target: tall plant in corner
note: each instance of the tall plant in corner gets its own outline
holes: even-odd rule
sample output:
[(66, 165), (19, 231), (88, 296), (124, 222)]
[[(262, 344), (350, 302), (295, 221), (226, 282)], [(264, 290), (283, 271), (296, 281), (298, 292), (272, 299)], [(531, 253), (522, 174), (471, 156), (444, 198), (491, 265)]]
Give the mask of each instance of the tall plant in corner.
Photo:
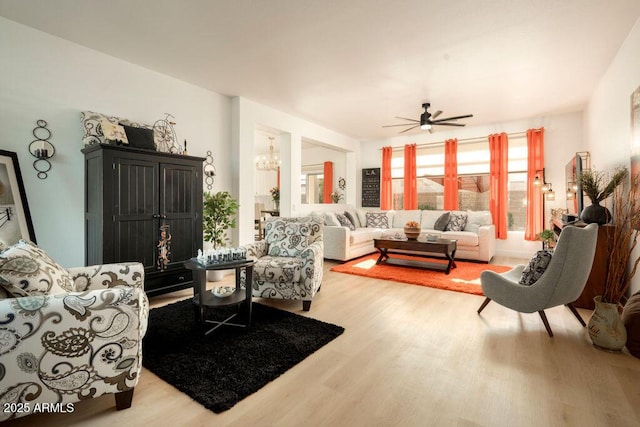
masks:
[(236, 200), (232, 198), (231, 194), (225, 190), (214, 194), (204, 193), (203, 206), (203, 233), (205, 241), (212, 243), (214, 250), (225, 246), (230, 239), (227, 235), (227, 229), (237, 227), (237, 221), (236, 217), (239, 206)]

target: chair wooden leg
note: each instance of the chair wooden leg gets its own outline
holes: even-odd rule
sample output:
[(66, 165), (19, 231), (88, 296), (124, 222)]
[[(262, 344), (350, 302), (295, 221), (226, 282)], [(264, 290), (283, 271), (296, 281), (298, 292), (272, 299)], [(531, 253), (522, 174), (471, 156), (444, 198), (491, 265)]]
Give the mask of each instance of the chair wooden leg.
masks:
[(586, 328), (586, 324), (581, 316), (571, 302), (570, 304), (566, 304), (566, 305), (578, 320), (584, 328), (585, 326)]
[(478, 314), (480, 314), (482, 310), (486, 307), (491, 300), (490, 298), (486, 298), (484, 302), (482, 304), (477, 311)]
[(307, 300), (303, 301), (303, 311), (309, 311), (311, 306), (311, 302), (313, 301), (305, 301)]
[(116, 409), (121, 410), (126, 409), (131, 407), (134, 392), (134, 388), (121, 392), (115, 393)]
[(539, 314), (550, 337), (553, 337), (553, 334), (549, 324), (545, 313), (541, 310), (542, 311), (538, 311)]

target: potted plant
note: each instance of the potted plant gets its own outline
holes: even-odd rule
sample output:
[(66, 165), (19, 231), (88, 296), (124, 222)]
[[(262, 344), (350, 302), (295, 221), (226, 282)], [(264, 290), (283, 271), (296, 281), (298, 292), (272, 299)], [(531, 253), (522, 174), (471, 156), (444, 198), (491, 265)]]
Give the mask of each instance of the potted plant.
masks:
[[(212, 194), (205, 192), (203, 202), (203, 232), (204, 240), (212, 244), (213, 249), (217, 249), (225, 246), (230, 239), (227, 235), (227, 229), (237, 227), (236, 216), (239, 206), (236, 200), (232, 198), (231, 194), (226, 191), (222, 191)], [(218, 281), (222, 279), (222, 271), (208, 271), (208, 279), (214, 281)]]
[(341, 192), (335, 191), (330, 194), (333, 203), (339, 203), (344, 197), (344, 196)]
[(538, 239), (542, 241), (543, 244), (542, 249), (548, 249), (553, 248), (555, 241), (555, 233), (550, 229), (545, 229), (537, 235)]
[(273, 202), (274, 200), (275, 209), (278, 210), (279, 210), (280, 193), (279, 187), (274, 187), (269, 190), (272, 197)]
[(611, 196), (614, 191), (623, 181), (627, 177), (628, 173), (626, 168), (618, 168), (612, 176), (601, 171), (593, 170), (584, 170), (577, 178), (582, 188), (582, 191), (588, 196), (592, 203), (591, 205), (584, 208), (580, 215), (581, 220), (587, 223), (607, 224), (611, 219), (611, 213), (605, 206), (601, 206), (600, 202)]
[[(602, 294), (594, 298), (596, 306), (589, 323), (589, 335), (596, 346), (610, 350), (618, 351), (625, 345), (626, 333), (620, 317), (621, 303), (637, 270), (640, 260), (640, 256), (634, 255), (638, 240), (638, 231), (640, 227), (640, 175), (632, 177), (631, 183), (620, 186), (616, 185), (613, 191), (612, 212), (613, 226), (607, 230), (608, 246), (608, 265)], [(625, 172), (623, 176), (627, 177), (627, 169), (619, 169)]]

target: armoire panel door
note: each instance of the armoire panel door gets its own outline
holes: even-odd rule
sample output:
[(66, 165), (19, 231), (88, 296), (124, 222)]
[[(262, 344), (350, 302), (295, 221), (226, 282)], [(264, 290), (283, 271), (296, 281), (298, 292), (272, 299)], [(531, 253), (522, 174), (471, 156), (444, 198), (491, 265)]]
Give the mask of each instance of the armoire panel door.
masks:
[(158, 240), (159, 230), (158, 207), (158, 163), (140, 160), (116, 159), (114, 172), (116, 181), (114, 196), (113, 216), (114, 226), (114, 256), (118, 262), (135, 261), (142, 262), (148, 272), (156, 269), (156, 253), (155, 248)]
[(184, 165), (161, 163), (160, 168), (160, 211), (163, 216), (162, 222), (169, 227), (171, 237), (170, 258), (169, 267), (176, 266), (182, 267), (182, 262), (192, 257), (196, 256), (198, 247), (197, 224), (200, 214), (197, 209), (199, 205), (195, 197), (202, 197), (198, 190), (198, 182), (199, 176), (198, 171), (195, 167)]

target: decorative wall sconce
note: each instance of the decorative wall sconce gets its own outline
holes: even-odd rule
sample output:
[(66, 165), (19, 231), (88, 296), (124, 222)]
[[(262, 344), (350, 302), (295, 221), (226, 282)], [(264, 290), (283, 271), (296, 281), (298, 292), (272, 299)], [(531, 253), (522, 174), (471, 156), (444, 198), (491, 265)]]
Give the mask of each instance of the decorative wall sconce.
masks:
[(34, 169), (38, 172), (37, 175), (39, 179), (46, 179), (52, 166), (49, 160), (55, 155), (55, 147), (49, 140), (52, 135), (51, 131), (47, 127), (47, 122), (41, 119), (36, 121), (37, 125), (33, 130), (32, 133), (35, 138), (29, 145), (29, 151), (36, 159), (33, 163)]
[(544, 199), (548, 201), (555, 201), (555, 194), (552, 188), (552, 184), (546, 182), (545, 173), (544, 167), (542, 170), (537, 170), (536, 175), (533, 181), (533, 185), (539, 187), (544, 195)]
[(205, 164), (203, 168), (203, 172), (205, 177), (205, 182), (209, 190), (212, 189), (216, 173), (215, 167), (213, 163), (214, 162), (211, 151), (207, 151), (205, 160)]

